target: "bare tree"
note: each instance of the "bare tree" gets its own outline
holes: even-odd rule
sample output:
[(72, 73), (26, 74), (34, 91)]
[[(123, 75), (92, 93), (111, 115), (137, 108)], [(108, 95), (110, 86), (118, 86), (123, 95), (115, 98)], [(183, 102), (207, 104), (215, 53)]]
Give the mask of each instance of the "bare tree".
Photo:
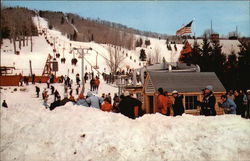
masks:
[(109, 68), (111, 72), (111, 73), (115, 73), (119, 68), (121, 68), (122, 63), (124, 62), (125, 56), (120, 52), (119, 52), (118, 48), (114, 48), (110, 47), (108, 49), (109, 53), (109, 57), (106, 59), (106, 63)]

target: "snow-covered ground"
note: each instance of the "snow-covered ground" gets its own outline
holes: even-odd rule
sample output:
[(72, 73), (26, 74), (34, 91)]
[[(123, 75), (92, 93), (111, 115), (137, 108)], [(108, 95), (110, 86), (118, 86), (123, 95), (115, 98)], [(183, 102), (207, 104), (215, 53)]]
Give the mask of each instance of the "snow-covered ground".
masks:
[[(1, 107), (0, 124), (0, 160), (7, 161), (13, 160), (24, 161), (76, 161), (80, 160), (87, 161), (145, 161), (174, 160), (182, 161), (187, 160), (194, 161), (221, 160), (225, 161), (250, 160), (250, 120), (243, 119), (238, 116), (232, 115), (227, 115), (211, 117), (184, 115), (180, 117), (168, 117), (158, 114), (148, 114), (135, 120), (130, 119), (120, 114), (104, 112), (97, 109), (73, 105), (71, 102), (59, 107), (52, 111), (44, 108), (41, 97), (36, 99), (35, 88), (34, 84), (22, 87), (2, 87), (1, 92), (1, 101), (6, 100), (9, 107), (8, 109)], [(15, 73), (29, 74), (29, 60), (32, 61), (33, 72), (37, 75), (41, 75), (48, 53), (53, 54), (53, 48), (46, 43), (44, 36), (33, 37), (33, 53), (30, 52), (30, 46), (22, 47), (21, 54), (17, 55), (13, 54), (13, 45), (7, 40), (3, 40), (3, 45), (1, 48), (1, 66), (14, 66), (18, 69)], [(102, 72), (108, 69), (105, 62), (105, 58), (108, 54), (107, 45), (94, 43), (95, 42), (86, 43), (70, 41), (58, 31), (52, 30), (48, 30), (48, 36), (51, 42), (53, 37), (57, 37), (56, 42), (56, 48), (62, 56), (62, 50), (64, 45), (65, 51), (66, 64), (61, 64), (59, 58), (59, 70), (58, 75), (65, 74), (69, 72), (69, 76), (74, 79), (76, 73), (80, 73), (80, 58), (76, 66), (71, 66), (71, 61), (73, 55), (69, 54), (70, 48), (69, 42), (74, 47), (91, 47), (103, 56), (98, 56), (99, 71)], [(177, 45), (178, 50), (171, 58), (171, 52), (166, 49), (165, 41), (151, 38), (146, 38), (151, 40), (151, 46), (146, 47), (146, 54), (150, 49), (152, 53), (158, 48), (161, 56), (165, 56), (167, 61), (176, 61), (183, 45)], [(124, 63), (123, 68), (128, 64), (133, 68), (139, 68), (139, 52), (141, 48), (137, 48), (134, 52), (123, 49), (128, 55)], [(112, 96), (119, 91), (116, 87), (106, 84), (101, 79), (100, 90), (96, 95), (100, 96), (103, 93), (111, 93)], [(91, 51), (86, 57), (87, 72), (91, 71), (91, 65), (95, 65), (96, 61), (96, 55), (95, 51)], [(63, 96), (63, 84), (54, 84), (55, 88), (59, 91), (60, 95)], [(47, 23), (45, 19), (39, 18), (40, 28), (47, 28)], [(42, 91), (46, 84), (36, 84)], [(89, 91), (89, 82), (87, 82), (85, 92)], [(75, 89), (75, 81), (72, 89), (74, 89), (73, 94), (76, 98)], [(53, 96), (50, 96), (48, 103), (53, 102)], [(33, 20), (38, 24), (38, 17)], [(74, 73), (70, 72), (74, 69)], [(17, 92), (13, 89), (17, 88)]]
[[(9, 108), (1, 108), (1, 127), (0, 158), (4, 161), (16, 160), (20, 161), (24, 160), (31, 161), (75, 161), (82, 160), (87, 161), (91, 160), (106, 161), (157, 161), (164, 160), (215, 161), (219, 160), (228, 161), (249, 160), (250, 156), (250, 120), (243, 119), (235, 115), (225, 115), (212, 117), (185, 115), (177, 117), (167, 117), (160, 114), (147, 114), (142, 117), (135, 120), (130, 119), (120, 114), (105, 112), (97, 109), (74, 105), (70, 102), (51, 111), (43, 107), (41, 98), (35, 98), (35, 88), (33, 84), (28, 86), (18, 87), (16, 92), (12, 92), (15, 87), (5, 87), (1, 91), (1, 98), (7, 101)], [(100, 92), (113, 89), (104, 84)], [(63, 86), (59, 84), (55, 84), (56, 88), (62, 90)], [(25, 88), (27, 91), (20, 91), (20, 88)], [(45, 84), (39, 84), (40, 87), (45, 87)]]

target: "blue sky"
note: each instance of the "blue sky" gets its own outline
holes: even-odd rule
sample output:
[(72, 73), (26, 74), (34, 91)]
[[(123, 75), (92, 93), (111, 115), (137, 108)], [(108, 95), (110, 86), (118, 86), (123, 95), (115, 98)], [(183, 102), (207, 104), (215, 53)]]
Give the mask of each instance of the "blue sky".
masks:
[(201, 35), (205, 30), (210, 28), (211, 19), (213, 23), (213, 30), (222, 35), (226, 35), (230, 32), (235, 30), (237, 25), (241, 36), (250, 36), (249, 25), (249, 13), (250, 1), (91, 1), (18, 1), (14, 1), (4, 0), (3, 3), (6, 6), (14, 6), (18, 5), (33, 9), (42, 10), (48, 10), (75, 13), (83, 17), (87, 17), (96, 19), (101, 18), (99, 19), (120, 23), (127, 26), (146, 31), (149, 31), (167, 34), (175, 34), (175, 31), (195, 18), (195, 20), (192, 26), (192, 31), (196, 33), (196, 36)]

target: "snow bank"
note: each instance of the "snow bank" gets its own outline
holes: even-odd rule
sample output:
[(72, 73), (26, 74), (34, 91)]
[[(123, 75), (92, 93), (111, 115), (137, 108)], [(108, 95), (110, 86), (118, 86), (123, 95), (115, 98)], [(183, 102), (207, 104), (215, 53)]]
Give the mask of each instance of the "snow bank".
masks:
[[(95, 160), (102, 161), (129, 161), (134, 160), (138, 161), (167, 160), (188, 160), (192, 161), (197, 160), (201, 161), (204, 160), (249, 160), (250, 156), (250, 151), (249, 147), (250, 143), (250, 120), (243, 119), (234, 115), (227, 115), (211, 117), (184, 115), (180, 117), (167, 117), (160, 114), (148, 114), (135, 120), (130, 119), (120, 114), (110, 113), (91, 108), (80, 106), (74, 106), (71, 102), (65, 105), (57, 108), (53, 111), (45, 110), (40, 99), (27, 97), (31, 90), (24, 92), (17, 92), (11, 93), (12, 90), (9, 89), (1, 94), (5, 99), (11, 99), (14, 101), (8, 103), (9, 109), (1, 108), (1, 141), (0, 150), (1, 160), (29, 160), (42, 161), (46, 160), (57, 161)], [(15, 100), (14, 98), (24, 98)]]

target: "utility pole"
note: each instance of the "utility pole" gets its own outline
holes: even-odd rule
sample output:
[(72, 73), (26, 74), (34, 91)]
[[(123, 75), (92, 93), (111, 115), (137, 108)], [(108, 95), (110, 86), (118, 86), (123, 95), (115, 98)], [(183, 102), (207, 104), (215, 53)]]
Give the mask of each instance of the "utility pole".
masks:
[(84, 93), (85, 89), (85, 85), (84, 72), (84, 50), (82, 47), (82, 54), (81, 52), (82, 62), (82, 68), (81, 66), (82, 70), (81, 68), (82, 72), (82, 93)]
[(236, 35), (235, 35), (238, 39), (238, 27), (236, 25)]
[(211, 25), (210, 36), (213, 34), (212, 21), (211, 19)]

